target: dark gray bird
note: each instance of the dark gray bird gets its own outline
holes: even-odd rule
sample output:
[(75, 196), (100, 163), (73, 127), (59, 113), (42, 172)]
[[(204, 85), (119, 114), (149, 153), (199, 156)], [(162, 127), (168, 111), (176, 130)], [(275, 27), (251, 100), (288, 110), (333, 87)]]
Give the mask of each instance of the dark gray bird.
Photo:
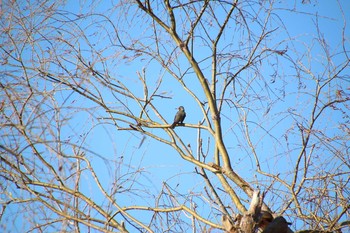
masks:
[(280, 216), (278, 216), (269, 224), (267, 226), (263, 232), (264, 233), (288, 233), (289, 226), (288, 228), (288, 225), (291, 224), (287, 222), (284, 217)]
[(186, 113), (183, 106), (180, 106), (178, 109), (178, 111), (175, 116), (174, 121), (170, 127), (170, 128), (174, 129), (175, 127), (178, 123), (183, 124), (183, 122), (186, 116)]

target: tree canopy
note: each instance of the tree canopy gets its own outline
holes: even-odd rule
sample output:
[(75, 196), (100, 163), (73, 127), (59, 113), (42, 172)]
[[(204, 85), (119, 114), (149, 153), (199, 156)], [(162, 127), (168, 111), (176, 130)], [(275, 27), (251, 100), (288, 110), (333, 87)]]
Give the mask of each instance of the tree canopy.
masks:
[[(282, 216), (291, 224), (288, 230), (299, 231), (338, 232), (349, 230), (350, 118), (349, 13), (350, 2), (340, 0), (336, 2), (255, 0), (239, 1), (180, 0), (86, 1), (34, 1), (5, 1), (0, 4), (0, 62), (0, 130), (1, 229), (5, 232), (216, 232), (259, 232)], [(178, 106), (184, 106), (186, 118), (171, 128)]]

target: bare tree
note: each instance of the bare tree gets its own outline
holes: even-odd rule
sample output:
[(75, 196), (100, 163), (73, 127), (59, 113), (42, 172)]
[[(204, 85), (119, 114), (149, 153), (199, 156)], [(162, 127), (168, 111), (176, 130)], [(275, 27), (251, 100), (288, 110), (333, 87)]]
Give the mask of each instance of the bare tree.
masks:
[[(1, 4), (1, 100), (0, 174), (1, 178), (1, 227), (4, 231), (73, 232), (192, 232), (273, 232), (277, 222), (280, 232), (300, 231), (337, 232), (349, 228), (349, 143), (350, 139), (349, 118), (350, 87), (349, 70), (349, 41), (346, 20), (349, 16), (342, 1), (337, 4), (338, 18), (318, 13), (318, 3), (312, 7), (303, 1), (292, 4), (270, 1), (177, 1), (142, 1), (136, 0), (111, 3), (83, 2), (80, 6), (64, 1), (6, 1)], [(188, 117), (173, 129), (172, 125), (177, 106), (184, 105)], [(306, 23), (298, 29), (312, 30), (300, 35), (292, 21)], [(332, 36), (323, 28), (323, 23), (334, 25)], [(159, 161), (177, 163), (163, 168)]]

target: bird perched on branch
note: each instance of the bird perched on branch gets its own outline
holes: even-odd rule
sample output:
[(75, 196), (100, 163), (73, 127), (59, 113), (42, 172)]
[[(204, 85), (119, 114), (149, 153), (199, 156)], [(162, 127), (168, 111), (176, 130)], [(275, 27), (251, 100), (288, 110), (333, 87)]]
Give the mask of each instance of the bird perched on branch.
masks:
[(183, 124), (183, 122), (186, 116), (186, 114), (185, 110), (183, 106), (180, 106), (178, 109), (178, 111), (175, 116), (174, 121), (170, 127), (170, 128), (174, 129), (175, 127), (178, 123)]
[(267, 226), (263, 232), (261, 233), (288, 233), (289, 227), (287, 226), (291, 224), (289, 223), (288, 223), (284, 217), (280, 216), (278, 216), (269, 224)]

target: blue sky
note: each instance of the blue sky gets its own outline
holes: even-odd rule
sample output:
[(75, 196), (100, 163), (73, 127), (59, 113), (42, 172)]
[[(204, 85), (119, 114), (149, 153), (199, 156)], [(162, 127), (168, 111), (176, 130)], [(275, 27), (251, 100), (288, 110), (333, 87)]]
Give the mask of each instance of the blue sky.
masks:
[[(152, 195), (157, 196), (165, 182), (175, 190), (184, 195), (181, 203), (188, 204), (187, 198), (197, 199), (197, 203), (203, 205), (201, 210), (205, 218), (221, 219), (206, 208), (207, 200), (201, 195), (205, 182), (195, 172), (195, 166), (182, 160), (172, 148), (137, 132), (117, 130), (112, 122), (99, 119), (109, 116), (105, 111), (82, 97), (67, 90), (56, 94), (55, 101), (63, 110), (57, 115), (63, 117), (71, 117), (67, 125), (62, 128), (62, 140), (77, 144), (89, 149), (85, 153), (90, 160), (103, 186), (108, 191), (112, 189), (116, 182), (125, 189), (130, 188), (131, 192), (116, 194), (115, 198), (120, 206), (137, 205), (156, 206)], [(295, 70), (286, 57), (276, 56), (267, 62), (263, 61), (257, 76), (251, 70), (241, 74), (236, 84), (237, 90), (232, 89), (225, 97), (233, 101), (236, 107), (224, 111), (222, 116), (224, 140), (231, 158), (233, 169), (255, 187), (262, 179), (266, 180), (265, 185), (269, 184), (268, 179), (256, 173), (255, 159), (247, 143), (242, 117), (246, 116), (252, 142), (258, 155), (263, 169), (274, 174), (281, 173), (281, 179), (291, 180), (286, 171), (295, 164), (300, 146), (300, 136), (295, 122), (299, 121), (307, 125), (311, 111), (315, 82), (312, 76), (305, 73), (300, 74), (305, 86), (301, 87)], [(336, 2), (320, 1), (315, 4), (301, 4), (299, 1), (277, 3), (277, 8), (274, 12), (270, 29), (277, 29), (263, 46), (278, 50), (287, 50), (287, 55), (293, 59), (297, 58), (319, 76), (325, 75), (332, 67), (323, 67), (324, 58), (322, 49), (315, 39), (319, 33), (326, 41), (332, 54), (341, 50), (343, 19)], [(128, 63), (123, 64), (124, 51), (113, 45), (113, 39), (108, 37), (108, 33), (100, 29), (109, 25), (100, 15), (101, 21), (92, 23), (88, 19), (80, 21), (79, 25), (96, 49), (107, 48), (101, 53), (102, 57), (110, 58), (107, 62), (109, 75), (117, 78), (141, 97), (143, 89), (137, 72), (141, 73), (144, 67), (150, 91), (162, 79), (162, 83), (158, 92), (172, 98), (155, 98), (153, 103), (166, 120), (171, 123), (179, 105), (184, 105), (187, 115), (185, 123), (197, 124), (203, 117), (199, 107), (188, 92), (183, 89), (180, 84), (153, 60), (140, 57)], [(241, 41), (247, 35), (238, 33), (234, 34), (239, 28), (234, 25), (228, 25), (234, 32), (225, 34), (226, 38), (220, 47), (223, 52), (227, 50), (225, 42), (229, 41), (231, 47), (237, 49), (237, 56), (242, 56), (241, 48), (249, 52), (249, 42)], [(328, 135), (336, 135), (340, 132), (337, 122), (343, 122), (342, 115), (335, 111), (324, 113), (324, 118), (317, 123), (317, 127), (323, 127)], [(82, 180), (82, 191), (99, 204), (107, 203), (89, 174), (85, 173)], [(197, 130), (192, 128), (178, 127), (174, 130), (181, 138), (185, 145), (191, 145), (192, 150), (196, 155), (197, 139)], [(208, 49), (198, 45), (195, 55), (206, 75), (210, 77), (210, 60), (204, 60), (209, 56)], [(123, 11), (112, 11), (113, 5), (105, 3), (96, 5), (92, 10), (99, 12), (109, 11), (104, 15), (120, 22)], [(126, 109), (113, 97), (113, 93), (107, 89), (99, 90), (100, 85), (96, 84), (96, 88), (91, 91), (100, 91), (111, 108), (117, 110)], [(193, 73), (189, 72), (184, 77), (185, 82), (204, 102), (204, 96)], [(123, 27), (132, 35), (147, 38), (146, 26), (141, 23)], [(79, 6), (75, 1), (68, 1), (65, 11), (73, 11), (77, 14), (90, 12), (87, 2)], [(203, 150), (208, 150), (208, 160), (212, 160), (213, 148), (213, 138), (203, 131)], [(283, 205), (280, 198), (268, 194), (267, 199), (273, 210), (278, 211)], [(98, 56), (86, 45), (86, 40), (81, 39), (80, 44), (84, 55), (92, 60)], [(346, 79), (337, 81), (337, 85), (345, 90), (350, 87), (348, 67), (342, 73)], [(350, 9), (350, 1), (338, 1), (342, 6), (346, 22), (350, 22), (350, 15), (346, 9)], [(128, 9), (130, 23), (143, 22), (144, 18), (132, 17), (134, 8)], [(141, 111), (126, 97), (123, 103), (131, 107), (136, 115)], [(223, 65), (228, 70), (234, 72), (236, 68), (234, 59), (232, 63)], [(183, 73), (188, 64), (183, 58), (178, 63)], [(162, 129), (151, 129), (150, 131), (168, 138)], [(51, 83), (37, 83), (42, 89), (51, 88)], [(335, 65), (345, 58), (341, 54), (334, 57)], [(231, 199), (218, 189), (227, 205)], [(245, 81), (251, 81), (253, 86), (247, 90), (244, 89)], [(75, 37), (73, 32), (63, 30), (64, 36)], [(23, 223), (19, 219), (13, 230), (17, 231)], [(348, 27), (344, 32), (347, 41), (350, 33)], [(99, 63), (95, 67), (102, 72), (104, 67)], [(65, 154), (72, 153), (72, 149), (67, 145)], [(219, 185), (213, 174), (209, 174), (212, 178), (215, 185)], [(251, 24), (252, 31), (258, 31), (257, 25)], [(237, 101), (248, 90), (249, 96)], [(333, 94), (325, 93), (323, 101)], [(328, 160), (333, 163), (332, 159), (323, 157), (319, 160)], [(154, 120), (161, 121), (150, 111)], [(90, 107), (88, 112), (79, 107)], [(286, 10), (294, 8), (301, 13)], [(319, 25), (320, 33), (315, 29), (315, 25)], [(312, 138), (315, 144), (319, 143), (317, 138)], [(305, 52), (311, 47), (310, 56)], [(59, 166), (59, 159), (52, 166)], [(277, 184), (275, 188), (285, 189)], [(121, 30), (121, 36), (127, 37)], [(171, 50), (165, 46), (164, 51)], [(10, 218), (12, 210), (7, 213)], [(150, 217), (142, 214), (145, 219)], [(74, 60), (73, 54), (69, 59)], [(237, 59), (237, 63), (244, 62)], [(287, 28), (288, 34), (283, 28)]]
[[(135, 169), (143, 168), (146, 172), (144, 178), (150, 189), (159, 190), (159, 185), (164, 181), (174, 186), (184, 194), (202, 188), (205, 184), (199, 177), (193, 175), (194, 165), (183, 162), (179, 157), (170, 147), (156, 142), (152, 139), (147, 138), (139, 149), (138, 147), (144, 136), (137, 133), (131, 134), (127, 132), (115, 132), (113, 126), (110, 133), (112, 145), (116, 145), (117, 149), (111, 148), (111, 152), (106, 151), (108, 140), (104, 143), (98, 142), (91, 144), (95, 151), (103, 151), (102, 155), (125, 156), (124, 160), (131, 161)], [(308, 99), (302, 100), (304, 93), (313, 91), (315, 86), (311, 76), (308, 86), (303, 90), (298, 90), (298, 84), (295, 79), (295, 71), (286, 65), (282, 67), (285, 75), (284, 80), (276, 79), (278, 89), (271, 86), (271, 93), (266, 96), (272, 101), (283, 93), (277, 92), (281, 85), (285, 85), (286, 96), (282, 101), (275, 103), (276, 107), (269, 113), (276, 116), (262, 121), (269, 130), (267, 134), (260, 126), (252, 124), (252, 133), (257, 133), (252, 137), (259, 155), (270, 154), (266, 159), (261, 159), (263, 165), (268, 171), (284, 173), (286, 164), (292, 166), (295, 162), (298, 145), (292, 146), (288, 149), (279, 147), (286, 144), (282, 140), (293, 120), (288, 114), (287, 108), (297, 108), (297, 112), (309, 117), (311, 104)], [(339, 9), (332, 3), (319, 2), (316, 6), (296, 4), (296, 9), (302, 12), (298, 14), (281, 9), (279, 17), (281, 21), (276, 23), (281, 27), (285, 26), (289, 33), (286, 43), (282, 43), (279, 49), (288, 49), (288, 55), (293, 56), (294, 49), (300, 54), (304, 53), (308, 46), (312, 45), (312, 53), (313, 59), (310, 64), (312, 68), (320, 66), (319, 73), (324, 68), (316, 61), (323, 58), (318, 56), (320, 49), (319, 45), (313, 41), (317, 33), (315, 26), (318, 20), (321, 33), (330, 45), (330, 51), (339, 49), (341, 41), (342, 18), (340, 18)], [(172, 99), (155, 101), (159, 110), (170, 123), (176, 112), (175, 108), (180, 105), (184, 105), (187, 113), (186, 122), (195, 124), (201, 119), (198, 106), (190, 97), (170, 76), (157, 69), (147, 68), (146, 73), (151, 83), (156, 81), (159, 76), (163, 76), (165, 81), (164, 92), (170, 93)], [(250, 151), (245, 151), (244, 147), (245, 140), (236, 122), (238, 119), (237, 112), (225, 112), (228, 126), (224, 131), (224, 135), (227, 146), (232, 157), (232, 163), (236, 172), (254, 183), (259, 176), (256, 172), (254, 160)], [(175, 129), (186, 144), (191, 144), (191, 148), (195, 149), (197, 130), (179, 127)], [(259, 114), (267, 111), (268, 105), (261, 102), (260, 111), (249, 112), (250, 121), (263, 118)], [(332, 114), (319, 124), (329, 124), (328, 129), (337, 132), (333, 123), (342, 116)], [(136, 75), (133, 70), (134, 66), (131, 66), (126, 69), (125, 76), (130, 80), (128, 84), (137, 86), (138, 81), (133, 79)], [(262, 71), (264, 77), (272, 77), (273, 70), (265, 65)], [(197, 86), (196, 81), (193, 77), (187, 84)], [(282, 203), (277, 202), (272, 208), (277, 211)], [(138, 70), (144, 65), (140, 58), (140, 63), (135, 65)], [(348, 9), (349, 2), (343, 1), (343, 8)], [(299, 135), (290, 134), (289, 138), (295, 137), (298, 141)], [(278, 155), (284, 152), (289, 151), (284, 158)], [(310, 18), (310, 14), (316, 14), (317, 11), (318, 18), (315, 16)], [(281, 29), (280, 36), (286, 36)], [(199, 58), (204, 51), (198, 51)], [(274, 137), (266, 137), (269, 132)], [(350, 16), (344, 11), (348, 20)], [(278, 115), (281, 110), (284, 116)], [(309, 58), (305, 57), (306, 65)], [(291, 40), (294, 47), (284, 47), (291, 46)], [(212, 143), (209, 150), (213, 149)], [(282, 3), (280, 7), (286, 7)], [(125, 141), (119, 141), (122, 137)], [(284, 62), (282, 57), (280, 63)], [(305, 121), (309, 120), (305, 116)], [(266, 90), (262, 87), (261, 91)], [(188, 76), (187, 80), (192, 78)]]

